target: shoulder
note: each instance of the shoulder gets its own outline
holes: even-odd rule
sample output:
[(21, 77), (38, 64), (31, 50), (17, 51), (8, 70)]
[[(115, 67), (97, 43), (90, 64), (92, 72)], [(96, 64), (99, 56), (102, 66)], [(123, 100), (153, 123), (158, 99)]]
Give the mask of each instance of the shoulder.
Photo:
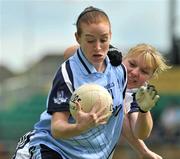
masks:
[(69, 47), (64, 51), (63, 56), (64, 54), (64, 60), (66, 60), (74, 54), (79, 47), (78, 45), (74, 45)]
[(122, 64), (121, 65), (114, 67), (116, 66), (112, 66), (112, 68), (116, 71), (117, 75), (118, 76), (122, 76), (122, 74), (125, 79), (127, 78), (127, 71), (126, 67)]

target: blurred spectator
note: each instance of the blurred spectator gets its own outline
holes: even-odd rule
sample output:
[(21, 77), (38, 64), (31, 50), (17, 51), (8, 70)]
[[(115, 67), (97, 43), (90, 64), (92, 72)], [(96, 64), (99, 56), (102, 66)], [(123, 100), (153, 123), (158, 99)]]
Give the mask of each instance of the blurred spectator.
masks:
[(171, 142), (173, 142), (180, 143), (180, 105), (176, 104), (172, 103), (174, 104), (168, 106), (168, 107), (165, 108), (160, 117), (160, 121), (163, 129), (162, 135), (163, 135), (165, 140)]

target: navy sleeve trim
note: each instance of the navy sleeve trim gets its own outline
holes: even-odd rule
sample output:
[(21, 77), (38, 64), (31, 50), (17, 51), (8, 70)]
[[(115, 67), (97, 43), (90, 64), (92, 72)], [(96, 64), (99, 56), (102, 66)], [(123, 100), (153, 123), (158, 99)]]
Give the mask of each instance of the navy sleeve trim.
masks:
[(127, 87), (127, 71), (124, 65), (122, 63), (121, 66), (123, 70), (124, 74), (124, 78), (123, 85), (124, 85), (123, 92), (123, 100), (125, 97), (125, 95)]
[(62, 64), (60, 68), (56, 74), (54, 80), (53, 79), (53, 84), (48, 97), (47, 104), (47, 112), (50, 114), (55, 113), (53, 112), (69, 111), (69, 100), (71, 96), (73, 91), (74, 91), (74, 87), (73, 78), (72, 69), (71, 71), (69, 60), (66, 61), (66, 62)]

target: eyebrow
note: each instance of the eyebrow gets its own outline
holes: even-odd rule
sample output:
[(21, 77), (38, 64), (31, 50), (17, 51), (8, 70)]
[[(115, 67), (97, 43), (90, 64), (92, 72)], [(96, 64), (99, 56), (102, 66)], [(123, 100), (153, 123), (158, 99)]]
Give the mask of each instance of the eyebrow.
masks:
[(85, 37), (95, 37), (93, 35), (89, 34), (85, 34)]
[(128, 61), (132, 62), (137, 63), (137, 61), (133, 59), (128, 59)]
[[(96, 37), (93, 35), (89, 34), (85, 34), (85, 37)], [(99, 35), (102, 36), (108, 36), (108, 33), (104, 33), (106, 34)]]

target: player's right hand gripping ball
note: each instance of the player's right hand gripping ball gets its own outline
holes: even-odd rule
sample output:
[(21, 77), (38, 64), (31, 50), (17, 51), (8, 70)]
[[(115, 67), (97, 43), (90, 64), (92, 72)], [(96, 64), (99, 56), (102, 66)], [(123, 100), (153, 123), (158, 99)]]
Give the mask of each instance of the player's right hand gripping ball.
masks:
[(148, 85), (147, 87), (143, 86), (140, 87), (136, 93), (135, 97), (140, 109), (140, 111), (143, 110), (141, 111), (146, 112), (152, 109), (153, 108), (160, 97), (157, 93), (157, 92), (154, 86), (152, 85)]

